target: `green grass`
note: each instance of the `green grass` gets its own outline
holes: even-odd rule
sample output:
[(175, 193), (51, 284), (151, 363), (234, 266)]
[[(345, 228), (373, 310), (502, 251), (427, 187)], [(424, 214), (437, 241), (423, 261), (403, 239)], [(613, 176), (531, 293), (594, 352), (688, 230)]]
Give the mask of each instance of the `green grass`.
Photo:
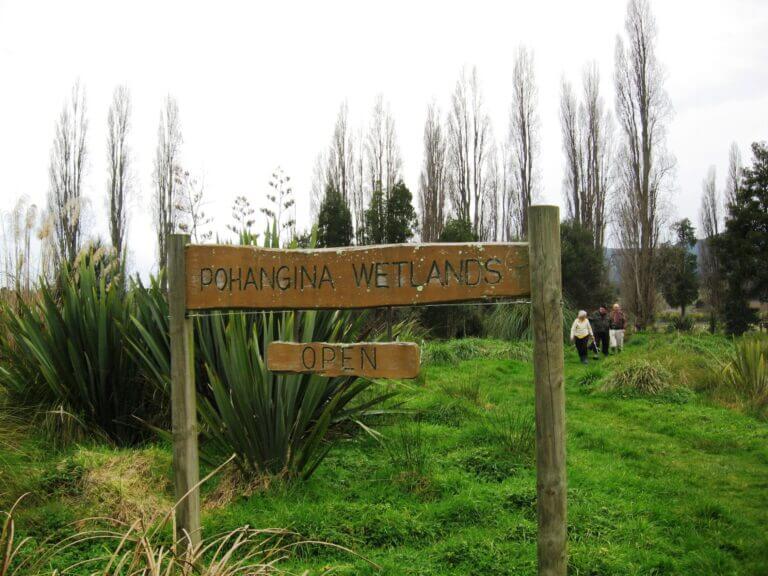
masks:
[[(459, 346), (449, 343), (427, 345), (450, 353), (432, 355), (418, 384), (402, 388), (403, 417), (374, 423), (382, 438), (356, 433), (343, 438), (307, 483), (273, 484), (268, 491), (235, 492), (227, 504), (205, 509), (203, 521), (207, 535), (243, 526), (290, 529), (304, 537), (348, 546), (382, 567), (380, 571), (346, 552), (322, 546), (303, 547), (287, 561), (286, 568), (318, 574), (331, 565), (337, 574), (448, 575), (535, 574), (536, 543), (535, 468), (530, 432), (533, 404), (531, 361), (506, 352), (501, 344), (477, 341)], [(582, 367), (570, 347), (566, 353), (570, 566), (571, 575), (708, 574), (766, 574), (768, 568), (768, 422), (724, 405), (708, 380), (713, 356), (731, 350), (725, 339), (679, 335), (645, 335), (630, 341), (622, 354)], [(67, 522), (115, 507), (130, 510), (166, 500), (170, 487), (156, 479), (170, 473), (167, 446), (117, 450), (98, 446), (74, 447), (52, 454), (31, 434), (8, 450), (0, 443), (0, 508), (7, 508), (21, 491), (32, 492), (19, 511), (17, 530), (37, 538), (71, 530)], [(680, 398), (667, 395), (626, 397), (605, 391), (603, 384), (639, 360), (662, 364), (672, 386), (697, 391)], [(92, 471), (111, 464), (126, 483), (148, 477), (146, 491), (105, 478), (102, 501)], [(153, 473), (128, 477), (118, 460), (134, 458)], [(86, 548), (70, 551), (69, 561), (94, 551)], [(465, 359), (471, 347), (480, 358)], [(215, 493), (215, 482), (204, 489), (205, 494)]]

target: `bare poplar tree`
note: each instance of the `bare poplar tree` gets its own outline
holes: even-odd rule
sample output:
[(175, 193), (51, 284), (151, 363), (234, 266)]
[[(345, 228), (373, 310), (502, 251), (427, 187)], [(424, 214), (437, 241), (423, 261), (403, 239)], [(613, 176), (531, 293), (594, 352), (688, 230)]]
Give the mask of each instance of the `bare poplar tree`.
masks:
[(81, 246), (82, 216), (83, 203), (82, 192), (82, 181), (85, 173), (87, 156), (86, 142), (87, 128), (85, 93), (77, 82), (73, 88), (70, 99), (66, 101), (57, 122), (49, 170), (50, 187), (48, 197), (48, 208), (52, 216), (53, 229), (56, 248), (55, 257), (58, 266), (64, 263), (73, 264)]
[(611, 115), (605, 108), (600, 92), (600, 77), (597, 65), (593, 63), (585, 67), (583, 75), (583, 100), (579, 103), (568, 81), (563, 81), (561, 95), (560, 115), (564, 154), (566, 159), (566, 174), (564, 180), (564, 188), (568, 217), (577, 222), (592, 233), (596, 248), (603, 249), (606, 223), (606, 205), (612, 181), (614, 155), (612, 142), (613, 122)]
[(585, 67), (583, 75), (583, 106), (581, 116), (584, 152), (584, 167), (583, 180), (587, 207), (585, 224), (592, 231), (596, 248), (603, 249), (606, 223), (606, 209), (608, 197), (611, 192), (614, 159), (613, 138), (613, 117), (605, 108), (604, 102), (600, 94), (600, 76), (597, 64), (593, 62)]
[(627, 37), (626, 46), (622, 38), (617, 39), (615, 68), (616, 114), (621, 133), (617, 164), (619, 172), (619, 196), (617, 204), (617, 234), (622, 251), (622, 286), (625, 302), (640, 329), (646, 326), (655, 318), (657, 250), (662, 223), (662, 194), (672, 174), (674, 162), (665, 150), (665, 123), (672, 112), (664, 86), (664, 75), (655, 53), (656, 26), (647, 0), (629, 0), (625, 25)]
[(446, 141), (440, 116), (440, 111), (434, 103), (429, 105), (423, 135), (423, 163), (420, 178), (419, 198), (421, 222), (421, 236), (423, 242), (434, 242), (438, 240), (442, 231), (445, 220), (446, 182), (447, 178), (446, 155)]
[(385, 199), (388, 199), (392, 188), (400, 178), (402, 165), (394, 118), (391, 113), (389, 106), (384, 103), (383, 96), (379, 95), (372, 111), (366, 138), (366, 162), (367, 176), (370, 186), (370, 191), (381, 189)]
[(168, 238), (174, 231), (176, 226), (177, 206), (178, 200), (177, 181), (181, 174), (180, 155), (182, 136), (180, 125), (178, 107), (174, 98), (168, 95), (164, 109), (161, 111), (158, 132), (158, 141), (155, 158), (153, 176), (155, 186), (153, 203), (155, 231), (157, 235), (160, 270), (165, 269), (167, 262), (167, 246)]
[(348, 108), (346, 102), (340, 106), (328, 155), (328, 168), (332, 183), (341, 194), (345, 202), (350, 204), (351, 200), (354, 159), (353, 153), (354, 149), (351, 135), (348, 125)]
[(729, 148), (729, 154), (728, 171), (725, 188), (725, 202), (728, 204), (733, 202), (740, 185), (742, 165), (741, 155), (737, 144), (734, 141)]
[(358, 133), (354, 140), (354, 144), (356, 151), (354, 155), (354, 175), (352, 180), (353, 184), (352, 203), (353, 222), (356, 240), (358, 244), (363, 244), (365, 236), (365, 208), (366, 204), (365, 183), (365, 143), (364, 132), (361, 127)]
[(491, 241), (498, 241), (501, 228), (500, 213), (504, 185), (503, 184), (503, 163), (499, 165), (499, 152), (494, 142), (489, 150), (485, 188), (485, 192), (483, 196), (483, 233), (479, 236), (482, 240)]
[(327, 160), (325, 154), (321, 152), (316, 156), (312, 175), (310, 195), (310, 207), (312, 220), (316, 221), (325, 193), (328, 182)]
[(402, 163), (395, 125), (395, 121), (387, 104), (384, 117), (384, 150), (385, 172), (384, 187), (385, 197), (388, 201), (393, 187), (398, 181), (401, 175)]
[(126, 86), (119, 86), (114, 90), (112, 102), (108, 114), (107, 154), (108, 158), (108, 179), (107, 186), (109, 206), (109, 229), (112, 246), (119, 261), (123, 266), (126, 246), (127, 216), (127, 201), (130, 190), (129, 167), (130, 169), (129, 150), (126, 139), (130, 128), (131, 105), (130, 94)]
[(500, 208), (501, 212), (500, 217), (500, 233), (502, 241), (514, 241), (519, 239), (523, 236), (520, 227), (521, 222), (519, 218), (520, 210), (518, 206), (519, 196), (514, 193), (511, 183), (511, 153), (509, 147), (509, 143), (505, 141), (502, 145), (499, 155), (500, 157), (500, 163), (499, 167), (501, 192), (500, 197)]
[(462, 71), (453, 93), (447, 122), (449, 181), (449, 194), (456, 217), (471, 223), (474, 232), (481, 236), (483, 225), (484, 196), (487, 191), (487, 183), (486, 179), (491, 145), (490, 120), (485, 110), (476, 68), (473, 68), (468, 78), (465, 70)]
[(700, 229), (704, 236), (699, 254), (701, 282), (707, 302), (716, 318), (720, 313), (722, 305), (723, 289), (723, 282), (718, 259), (715, 252), (714, 244), (715, 238), (720, 234), (720, 224), (722, 220), (722, 203), (716, 184), (716, 173), (714, 167), (710, 167), (706, 177), (702, 183), (702, 199), (700, 211)]
[(384, 187), (385, 125), (385, 113), (382, 96), (379, 94), (373, 108), (366, 138), (366, 153), (367, 175), (369, 180), (370, 190), (376, 190)]
[(564, 79), (561, 84), (560, 117), (563, 150), (566, 162), (566, 167), (564, 179), (564, 193), (566, 201), (567, 218), (581, 223), (583, 219), (583, 205), (582, 200), (583, 194), (582, 175), (584, 170), (582, 153), (583, 145), (579, 119), (579, 112), (577, 99), (570, 83)]
[(513, 193), (517, 195), (517, 213), (512, 216), (518, 219), (521, 236), (525, 239), (528, 230), (527, 215), (528, 208), (536, 197), (538, 182), (536, 165), (539, 149), (539, 121), (537, 111), (538, 92), (535, 78), (533, 56), (526, 47), (520, 46), (514, 60), (512, 102), (510, 116), (510, 146), (512, 154), (512, 183)]

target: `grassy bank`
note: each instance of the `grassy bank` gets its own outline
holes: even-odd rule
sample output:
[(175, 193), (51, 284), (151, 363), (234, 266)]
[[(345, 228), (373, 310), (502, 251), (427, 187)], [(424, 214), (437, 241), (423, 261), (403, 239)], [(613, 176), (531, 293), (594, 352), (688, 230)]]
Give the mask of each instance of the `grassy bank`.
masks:
[[(373, 423), (381, 438), (350, 430), (310, 480), (304, 483), (237, 486), (225, 474), (205, 486), (204, 528), (208, 535), (243, 525), (289, 529), (299, 535), (288, 538), (320, 540), (348, 546), (378, 566), (337, 549), (321, 546), (301, 546), (284, 567), (318, 573), (333, 565), (336, 574), (534, 574), (536, 537), (532, 373), (528, 347), (483, 340), (430, 345), (424, 356), (429, 360), (420, 381), (401, 385), (397, 408), (405, 412)], [(636, 336), (622, 355), (581, 366), (572, 350), (566, 355), (569, 499), (570, 574), (760, 574), (768, 571), (768, 423), (744, 410), (712, 384), (712, 368), (729, 343), (717, 337)], [(53, 453), (20, 422), (5, 425), (19, 434), (0, 444), (0, 507), (6, 510), (18, 494), (31, 492), (18, 513), (18, 531), (37, 539), (65, 536), (75, 530), (69, 523), (82, 517), (103, 514), (126, 519), (165, 508), (170, 502), (170, 455), (163, 445), (134, 450), (116, 450), (101, 446), (80, 446)], [(653, 396), (628, 393), (616, 378), (628, 365), (647, 361), (661, 371), (664, 387)], [(95, 545), (82, 545), (67, 551), (61, 566), (96, 552)]]

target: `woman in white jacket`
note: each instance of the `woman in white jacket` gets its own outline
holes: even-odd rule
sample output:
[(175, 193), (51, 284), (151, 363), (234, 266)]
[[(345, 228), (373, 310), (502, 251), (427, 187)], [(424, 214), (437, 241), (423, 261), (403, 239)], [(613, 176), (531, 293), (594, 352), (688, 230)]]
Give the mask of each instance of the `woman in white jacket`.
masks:
[(580, 310), (577, 317), (572, 324), (570, 335), (570, 341), (575, 344), (580, 359), (583, 364), (587, 364), (588, 348), (590, 339), (593, 335), (592, 327), (587, 317), (587, 311)]

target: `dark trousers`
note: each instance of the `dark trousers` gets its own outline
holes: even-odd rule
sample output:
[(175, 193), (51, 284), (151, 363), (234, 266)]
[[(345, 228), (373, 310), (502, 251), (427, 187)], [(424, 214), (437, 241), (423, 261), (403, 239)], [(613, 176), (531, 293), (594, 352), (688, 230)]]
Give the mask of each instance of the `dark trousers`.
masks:
[(574, 339), (576, 348), (578, 353), (579, 357), (582, 361), (586, 359), (588, 354), (589, 336), (582, 338), (578, 338), (578, 337)]
[(599, 347), (604, 355), (609, 355), (609, 343), (610, 341), (609, 336), (609, 332), (594, 332), (595, 343), (597, 347)]

